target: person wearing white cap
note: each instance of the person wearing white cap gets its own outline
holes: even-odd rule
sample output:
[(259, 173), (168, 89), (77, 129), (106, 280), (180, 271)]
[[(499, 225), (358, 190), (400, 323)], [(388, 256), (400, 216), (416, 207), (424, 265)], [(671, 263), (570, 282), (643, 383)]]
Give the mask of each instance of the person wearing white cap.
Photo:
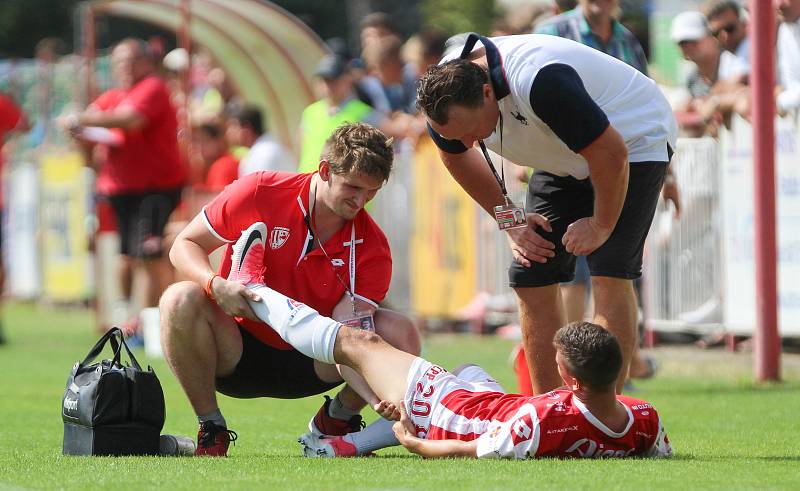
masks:
[(676, 16), (673, 21), (671, 31), (671, 39), (678, 44), (685, 59), (693, 62), (695, 66), (687, 77), (686, 84), (690, 97), (682, 112), (690, 117), (678, 118), (684, 129), (695, 136), (707, 132), (714, 135), (721, 120), (729, 117), (734, 108), (747, 80), (748, 66), (730, 52), (723, 50), (716, 39), (712, 36), (705, 18), (699, 11), (686, 11)]

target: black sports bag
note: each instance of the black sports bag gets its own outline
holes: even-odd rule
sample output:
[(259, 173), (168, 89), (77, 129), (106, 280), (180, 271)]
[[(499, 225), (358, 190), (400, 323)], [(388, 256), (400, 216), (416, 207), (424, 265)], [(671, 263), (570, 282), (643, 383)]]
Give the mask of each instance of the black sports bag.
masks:
[[(163, 392), (159, 381), (151, 367), (143, 370), (127, 345), (120, 329), (115, 327), (101, 337), (82, 362), (76, 362), (67, 380), (62, 403), (62, 415), (64, 426), (63, 453), (71, 455), (156, 455), (159, 449), (159, 436), (165, 420), (165, 406)], [(113, 358), (92, 363), (108, 342), (113, 351)], [(121, 364), (122, 348), (128, 355), (129, 363)]]

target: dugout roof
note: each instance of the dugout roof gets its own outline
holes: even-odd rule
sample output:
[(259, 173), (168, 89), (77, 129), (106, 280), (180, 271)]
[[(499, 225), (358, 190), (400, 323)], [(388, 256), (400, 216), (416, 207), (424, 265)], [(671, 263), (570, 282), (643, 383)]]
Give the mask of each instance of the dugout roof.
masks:
[[(207, 48), (226, 72), (244, 100), (267, 110), (269, 131), (291, 149), (295, 146), (295, 133), (299, 125), (302, 110), (315, 100), (311, 83), (315, 66), (329, 50), (316, 34), (290, 13), (267, 1), (251, 0), (190, 0), (191, 16), (189, 33), (192, 41)], [(131, 18), (177, 32), (181, 25), (181, 0), (96, 0), (83, 4), (98, 16), (106, 15)]]

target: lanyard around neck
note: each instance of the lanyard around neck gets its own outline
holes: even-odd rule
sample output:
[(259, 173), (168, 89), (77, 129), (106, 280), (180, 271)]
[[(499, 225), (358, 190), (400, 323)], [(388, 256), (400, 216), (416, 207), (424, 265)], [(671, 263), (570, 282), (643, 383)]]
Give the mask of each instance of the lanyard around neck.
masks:
[[(300, 203), (303, 214), (304, 221), (308, 228), (312, 243), (315, 239), (322, 253), (324, 254), (329, 264), (334, 268), (332, 259), (327, 252), (323, 244), (312, 223), (313, 217), (313, 212), (316, 200), (316, 180), (317, 174), (311, 180), (309, 192), (309, 209), (307, 214), (298, 195), (298, 202)], [(353, 311), (355, 314), (355, 298), (356, 268), (355, 245), (356, 247), (355, 222), (351, 220), (351, 238), (349, 244), (349, 288), (336, 269), (333, 270), (337, 278), (344, 288), (351, 300)]]
[(503, 118), (501, 112), (499, 119), (499, 132), (501, 160), (501, 170), (499, 175), (488, 152), (485, 144), (483, 140), (479, 140), (479, 145), (486, 161), (500, 187), (506, 203), (510, 202), (509, 201), (508, 195), (504, 179), (504, 169), (502, 153), (503, 131)]

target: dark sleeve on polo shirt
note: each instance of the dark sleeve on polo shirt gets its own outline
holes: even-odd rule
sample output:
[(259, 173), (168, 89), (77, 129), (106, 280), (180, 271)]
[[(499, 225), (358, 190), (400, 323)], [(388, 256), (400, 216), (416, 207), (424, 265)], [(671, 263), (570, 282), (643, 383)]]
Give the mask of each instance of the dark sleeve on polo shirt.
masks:
[(469, 149), (459, 140), (449, 140), (444, 138), (431, 128), (430, 124), (427, 124), (427, 129), (429, 134), (439, 149), (445, 152), (453, 154), (459, 154), (467, 151)]
[(573, 152), (578, 153), (597, 139), (610, 124), (606, 115), (587, 92), (579, 75), (572, 67), (564, 64), (552, 64), (544, 67), (538, 72), (531, 88), (530, 101), (533, 111)]

